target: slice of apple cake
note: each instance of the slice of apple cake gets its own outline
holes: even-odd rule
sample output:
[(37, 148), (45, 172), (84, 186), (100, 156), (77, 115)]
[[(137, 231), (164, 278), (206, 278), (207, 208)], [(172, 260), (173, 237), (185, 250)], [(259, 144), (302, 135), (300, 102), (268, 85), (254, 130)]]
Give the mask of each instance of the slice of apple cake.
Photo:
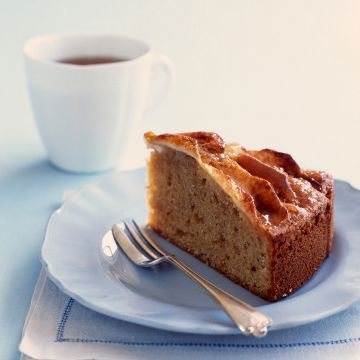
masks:
[(145, 136), (148, 147), (152, 149), (148, 163), (148, 203), (150, 211), (148, 222), (149, 227), (177, 246), (193, 255), (235, 282), (269, 301), (276, 301), (294, 292), (312, 277), (331, 250), (333, 235), (333, 178), (325, 172), (302, 170), (290, 155), (271, 150), (250, 151), (236, 144), (225, 144), (221, 137), (215, 133), (201, 132), (156, 135), (148, 131)]

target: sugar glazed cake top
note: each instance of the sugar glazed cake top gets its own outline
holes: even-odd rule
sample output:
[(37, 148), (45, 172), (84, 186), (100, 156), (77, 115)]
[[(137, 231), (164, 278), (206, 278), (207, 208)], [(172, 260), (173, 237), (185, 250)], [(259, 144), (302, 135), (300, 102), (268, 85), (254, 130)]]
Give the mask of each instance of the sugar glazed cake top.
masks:
[[(307, 222), (314, 213), (333, 213), (333, 179), (331, 175), (321, 171), (302, 170), (290, 155), (269, 149), (257, 150), (248, 150), (238, 144), (226, 144), (218, 134), (210, 132), (196, 132), (176, 134), (165, 134), (159, 135), (149, 132), (144, 135), (148, 146), (159, 152), (165, 146), (184, 153), (194, 158), (203, 169), (210, 175), (233, 200), (236, 205), (247, 215), (252, 223), (265, 235), (273, 239), (290, 231), (292, 227), (298, 227)], [(330, 227), (328, 250), (331, 250), (333, 234), (333, 223)]]

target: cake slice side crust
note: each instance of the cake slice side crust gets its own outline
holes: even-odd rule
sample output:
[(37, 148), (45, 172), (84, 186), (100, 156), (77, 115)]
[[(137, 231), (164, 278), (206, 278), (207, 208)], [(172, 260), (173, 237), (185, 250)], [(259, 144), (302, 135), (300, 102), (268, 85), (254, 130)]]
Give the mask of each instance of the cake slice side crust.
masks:
[(314, 213), (308, 222), (299, 227), (291, 228), (286, 232), (274, 238), (272, 242), (273, 246), (272, 277), (272, 285), (268, 300), (274, 301), (292, 294), (310, 279), (314, 275), (330, 252), (331, 244), (329, 248), (329, 235), (332, 231), (332, 215), (331, 206), (327, 205), (319, 209), (317, 213)]

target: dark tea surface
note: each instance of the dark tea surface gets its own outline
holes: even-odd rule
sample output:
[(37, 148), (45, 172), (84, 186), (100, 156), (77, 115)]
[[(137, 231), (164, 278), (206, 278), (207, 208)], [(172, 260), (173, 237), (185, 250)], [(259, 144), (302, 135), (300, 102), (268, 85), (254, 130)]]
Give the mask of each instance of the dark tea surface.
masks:
[(117, 57), (103, 56), (93, 56), (89, 57), (85, 56), (80, 56), (76, 57), (73, 57), (57, 60), (57, 62), (68, 64), (79, 65), (89, 65), (104, 64), (120, 62), (128, 61), (129, 59)]

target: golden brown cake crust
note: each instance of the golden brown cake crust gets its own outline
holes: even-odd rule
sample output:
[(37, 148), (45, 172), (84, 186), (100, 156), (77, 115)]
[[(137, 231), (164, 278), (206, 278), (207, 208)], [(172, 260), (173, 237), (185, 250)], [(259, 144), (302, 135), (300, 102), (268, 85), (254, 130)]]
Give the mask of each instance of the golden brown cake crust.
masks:
[(218, 134), (206, 132), (198, 132), (175, 134), (168, 134), (156, 135), (149, 132), (144, 135), (149, 147), (166, 146), (186, 154), (194, 158), (206, 171), (210, 173), (223, 189), (231, 195), (235, 203), (248, 214), (251, 221), (262, 230), (274, 237), (286, 232), (294, 224), (305, 223), (307, 219), (321, 208), (325, 208), (328, 202), (328, 192), (334, 181), (328, 173), (302, 170), (290, 155), (267, 149), (256, 151), (247, 150), (241, 146), (232, 144), (227, 146)]
[[(311, 277), (331, 250), (333, 235), (333, 178), (326, 172), (302, 170), (290, 155), (267, 149), (258, 151), (248, 150), (236, 144), (226, 144), (218, 134), (205, 132), (194, 132), (192, 133), (156, 135), (152, 133), (146, 133), (145, 138), (149, 147), (155, 149), (159, 156), (150, 158), (150, 163), (156, 160), (160, 165), (162, 152), (172, 156), (177, 153), (182, 154), (179, 159), (190, 166), (201, 170), (201, 176), (210, 178), (219, 186), (229, 199), (227, 204), (233, 204), (247, 219), (254, 229), (267, 245), (266, 251), (269, 283), (266, 288), (258, 289), (241, 275), (232, 273), (215, 257), (210, 254), (200, 255), (196, 253), (192, 245), (183, 245), (191, 240), (178, 241), (179, 236), (171, 232), (159, 218), (153, 221), (149, 225), (180, 247), (198, 257), (230, 278), (270, 301), (277, 300), (292, 293)], [(160, 213), (164, 202), (149, 201), (150, 208)], [(163, 184), (163, 189), (157, 193), (165, 202), (170, 190)], [(151, 177), (153, 185), (157, 182), (156, 177)], [(169, 169), (164, 172), (176, 172), (175, 168)], [(194, 165), (189, 163), (191, 157), (195, 161)], [(166, 213), (162, 212), (162, 217), (166, 218)]]

